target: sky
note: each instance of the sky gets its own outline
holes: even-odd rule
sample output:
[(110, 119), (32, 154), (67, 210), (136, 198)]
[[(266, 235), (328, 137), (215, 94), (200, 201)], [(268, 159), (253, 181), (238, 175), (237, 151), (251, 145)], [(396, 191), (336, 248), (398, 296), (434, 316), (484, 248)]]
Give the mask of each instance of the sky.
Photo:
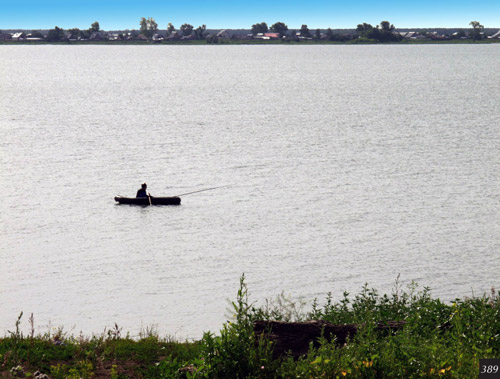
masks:
[(64, 29), (76, 28), (88, 29), (93, 22), (98, 21), (102, 30), (139, 29), (140, 17), (154, 17), (160, 29), (165, 29), (170, 21), (176, 28), (187, 22), (195, 27), (205, 24), (208, 29), (250, 29), (254, 23), (266, 22), (270, 26), (276, 22), (284, 22), (291, 29), (298, 29), (304, 23), (310, 28), (352, 29), (364, 22), (375, 25), (386, 19), (398, 28), (431, 28), (435, 27), (456, 28), (468, 28), (470, 21), (478, 21), (487, 28), (500, 28), (500, 0), (484, 0), (477, 2), (470, 0), (421, 0), (415, 1), (371, 0), (204, 0), (46, 0), (0, 0), (0, 29), (50, 29), (58, 26)]

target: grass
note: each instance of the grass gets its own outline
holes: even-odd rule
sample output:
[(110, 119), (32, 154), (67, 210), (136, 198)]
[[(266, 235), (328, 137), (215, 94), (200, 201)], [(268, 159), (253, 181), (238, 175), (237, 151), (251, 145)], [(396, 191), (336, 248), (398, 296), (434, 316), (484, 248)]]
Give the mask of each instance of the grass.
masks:
[[(178, 342), (159, 337), (153, 329), (146, 330), (138, 340), (123, 335), (119, 325), (97, 337), (69, 336), (61, 328), (52, 333), (35, 336), (33, 316), (28, 319), (32, 330), (26, 335), (21, 332), (22, 313), (18, 319), (13, 330), (0, 340), (0, 377), (71, 378), (345, 378), (473, 378), (478, 376), (479, 358), (500, 358), (500, 294), (493, 291), (487, 296), (459, 299), (447, 304), (431, 296), (428, 288), (419, 289), (415, 283), (403, 290), (398, 280), (391, 294), (380, 295), (377, 290), (365, 286), (354, 297), (345, 292), (339, 301), (335, 301), (330, 293), (322, 303), (314, 299), (309, 311), (303, 311), (304, 304), (297, 304), (281, 296), (259, 308), (249, 300), (248, 289), (243, 275), (236, 299), (232, 304), (234, 319), (225, 323), (217, 334), (206, 332), (201, 340), (193, 342)], [(273, 345), (263, 337), (257, 338), (253, 331), (253, 321), (258, 320), (323, 320), (336, 324), (358, 324), (360, 328), (354, 337), (341, 347), (323, 337), (315, 347), (311, 345), (308, 354), (296, 359), (289, 356), (272, 359)], [(405, 320), (405, 326), (400, 330), (382, 334), (375, 329), (378, 322)]]

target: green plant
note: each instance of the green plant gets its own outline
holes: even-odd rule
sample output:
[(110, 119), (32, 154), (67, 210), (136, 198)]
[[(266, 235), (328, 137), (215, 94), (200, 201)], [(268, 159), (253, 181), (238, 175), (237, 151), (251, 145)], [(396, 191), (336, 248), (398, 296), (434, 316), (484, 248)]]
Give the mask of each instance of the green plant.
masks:
[(248, 376), (268, 376), (271, 371), (272, 364), (271, 353), (271, 346), (262, 338), (256, 339), (253, 328), (254, 313), (255, 309), (248, 299), (248, 291), (244, 275), (242, 275), (236, 301), (232, 303), (235, 318), (235, 322), (228, 322), (224, 324), (219, 337), (209, 332), (205, 333), (202, 339), (202, 352), (205, 362), (204, 368), (208, 377), (219, 377), (244, 378)]
[[(171, 339), (161, 339), (153, 329), (146, 330), (138, 340), (123, 335), (117, 324), (110, 330), (89, 338), (68, 336), (61, 327), (39, 336), (34, 335), (33, 316), (30, 317), (31, 333), (25, 337), (21, 330), (22, 312), (17, 319), (15, 329), (0, 339), (0, 377), (30, 377), (35, 371), (48, 373), (51, 378), (133, 377), (156, 378), (308, 378), (318, 377), (339, 378), (443, 378), (447, 377), (462, 378), (477, 377), (479, 358), (497, 358), (500, 354), (500, 294), (493, 290), (489, 296), (456, 299), (451, 305), (431, 297), (428, 287), (420, 291), (414, 282), (403, 290), (398, 279), (392, 293), (382, 295), (365, 285), (358, 294), (351, 296), (347, 292), (336, 302), (330, 292), (322, 305), (315, 299), (311, 312), (303, 313), (302, 308), (282, 295), (277, 300), (268, 302), (261, 308), (249, 301), (249, 293), (243, 274), (235, 301), (231, 303), (233, 318), (225, 323), (217, 334), (207, 332), (199, 342), (178, 342)], [(298, 358), (285, 356), (272, 359), (272, 343), (254, 333), (253, 322), (259, 320), (296, 320), (321, 319), (337, 324), (358, 324), (357, 333), (341, 345), (323, 335), (318, 340), (310, 344), (308, 353)], [(379, 321), (385, 322), (392, 320), (405, 320), (402, 329), (380, 331), (377, 326)]]

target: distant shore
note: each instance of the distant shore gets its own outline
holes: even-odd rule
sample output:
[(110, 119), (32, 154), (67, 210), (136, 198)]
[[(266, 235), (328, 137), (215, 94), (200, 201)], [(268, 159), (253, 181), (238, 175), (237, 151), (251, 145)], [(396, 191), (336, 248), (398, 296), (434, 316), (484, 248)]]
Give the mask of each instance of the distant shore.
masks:
[(89, 29), (83, 30), (75, 28), (65, 30), (57, 26), (48, 30), (0, 30), (0, 43), (31, 43), (96, 44), (178, 44), (187, 45), (220, 44), (242, 45), (257, 44), (378, 44), (396, 43), (409, 44), (436, 43), (495, 43), (500, 41), (500, 30), (493, 28), (486, 28), (477, 21), (472, 21), (468, 24), (473, 28), (460, 29), (456, 28), (408, 29), (396, 27), (388, 21), (381, 21), (379, 25), (374, 26), (366, 23), (360, 24), (354, 29), (310, 29), (304, 23), (299, 30), (289, 29), (287, 25), (281, 22), (277, 22), (270, 27), (265, 22), (254, 24), (251, 29), (207, 29), (205, 24), (196, 28), (189, 24), (183, 24), (178, 31), (170, 22), (167, 29), (160, 30), (155, 20), (151, 17), (147, 19), (142, 17), (140, 23), (140, 30), (105, 31), (100, 28), (99, 22), (92, 23)]
[(0, 45), (30, 45), (34, 46), (47, 45), (110, 45), (159, 46), (182, 45), (255, 45), (310, 45), (405, 45), (429, 45), (442, 44), (446, 45), (455, 44), (463, 45), (488, 44), (496, 44), (500, 43), (500, 39), (486, 39), (475, 41), (469, 39), (463, 40), (406, 40), (399, 42), (384, 42), (365, 40), (333, 41), (316, 40), (296, 41), (264, 40), (243, 40), (223, 39), (215, 43), (204, 40), (187, 40), (154, 42), (144, 41), (65, 41), (58, 42), (40, 41), (14, 41), (10, 40), (0, 41)]

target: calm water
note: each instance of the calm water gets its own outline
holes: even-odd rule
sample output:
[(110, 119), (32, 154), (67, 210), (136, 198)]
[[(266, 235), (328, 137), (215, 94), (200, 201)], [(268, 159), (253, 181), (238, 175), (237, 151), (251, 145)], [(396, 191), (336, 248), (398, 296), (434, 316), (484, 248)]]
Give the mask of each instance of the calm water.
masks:
[[(142, 328), (156, 326), (161, 334), (196, 339), (206, 330), (218, 331), (227, 315), (227, 299), (234, 300), (240, 275), (245, 272), (253, 300), (262, 301), (285, 291), (292, 299), (323, 299), (329, 290), (338, 298), (343, 290), (358, 291), (365, 282), (383, 292), (390, 291), (399, 273), (404, 284), (413, 281), (432, 288), (433, 294), (446, 300), (488, 292), (491, 286), (500, 287), (500, 96), (499, 45), (458, 46), (60, 46), (0, 46), (0, 178), (3, 190), (0, 207), (0, 334), (12, 329), (19, 312), (34, 313), (38, 332), (61, 324), (71, 333), (99, 333), (116, 322), (134, 335)], [(181, 207), (135, 207), (114, 205), (114, 195), (133, 195), (145, 180), (152, 195), (174, 195), (220, 185), (230, 186), (183, 197)]]

